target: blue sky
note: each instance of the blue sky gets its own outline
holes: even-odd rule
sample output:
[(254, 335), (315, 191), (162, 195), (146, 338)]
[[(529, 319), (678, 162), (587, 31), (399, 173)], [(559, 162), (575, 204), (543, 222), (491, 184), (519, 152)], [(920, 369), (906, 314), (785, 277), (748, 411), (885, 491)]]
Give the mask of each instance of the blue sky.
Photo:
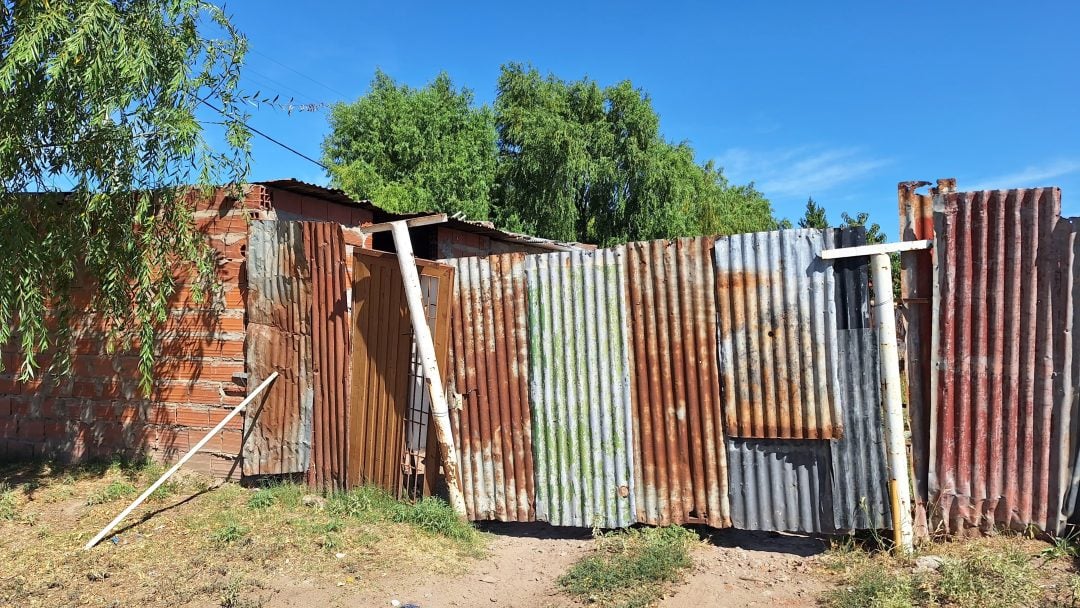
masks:
[[(250, 39), (245, 87), (306, 103), (350, 101), (364, 93), (377, 66), (401, 82), (420, 87), (441, 71), (473, 90), (479, 103), (491, 103), (501, 63), (523, 61), (568, 80), (588, 76), (604, 85), (627, 79), (649, 93), (667, 139), (691, 142), (700, 160), (715, 159), (734, 183), (753, 181), (773, 202), (778, 217), (801, 217), (807, 196), (813, 196), (837, 223), (841, 212), (869, 211), (893, 240), (896, 236), (896, 183), (956, 176), (961, 190), (1004, 187), (1062, 186), (1064, 215), (1080, 215), (1080, 157), (1080, 35), (1080, 2), (793, 2), (751, 3), (594, 3), (553, 0), (542, 3), (474, 2), (464, 11), (455, 3), (246, 2), (227, 5), (237, 25)], [(316, 159), (327, 128), (326, 112), (292, 114), (262, 108), (254, 112), (250, 123)], [(322, 169), (256, 137), (252, 179), (291, 177), (326, 184)]]

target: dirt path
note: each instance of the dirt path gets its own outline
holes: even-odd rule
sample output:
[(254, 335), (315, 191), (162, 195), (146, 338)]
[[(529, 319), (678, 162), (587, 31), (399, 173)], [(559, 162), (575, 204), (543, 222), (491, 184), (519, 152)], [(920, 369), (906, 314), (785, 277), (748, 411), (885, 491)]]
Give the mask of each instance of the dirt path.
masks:
[[(403, 607), (411, 604), (420, 608), (458, 608), (481, 606), (535, 608), (560, 608), (580, 605), (559, 592), (556, 580), (578, 559), (588, 553), (593, 541), (588, 530), (554, 528), (539, 524), (489, 525), (488, 530), (495, 535), (486, 558), (471, 565), (466, 574), (423, 579), (403, 573), (365, 582), (363, 590), (322, 588), (300, 581), (276, 581), (269, 589), (273, 594), (266, 607), (393, 606), (395, 600)], [(813, 556), (825, 549), (823, 541), (806, 537), (730, 531), (720, 531), (694, 553), (695, 567), (684, 583), (659, 605), (674, 608), (763, 606), (782, 607), (811, 607), (826, 584), (811, 575)]]

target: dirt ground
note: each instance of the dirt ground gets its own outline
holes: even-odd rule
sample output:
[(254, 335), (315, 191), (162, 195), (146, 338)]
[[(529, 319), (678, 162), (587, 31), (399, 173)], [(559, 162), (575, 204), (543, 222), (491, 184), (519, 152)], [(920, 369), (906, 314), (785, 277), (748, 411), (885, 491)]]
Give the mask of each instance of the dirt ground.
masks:
[[(421, 608), (446, 608), (486, 606), (553, 608), (581, 606), (560, 592), (556, 580), (579, 559), (589, 553), (593, 540), (589, 530), (556, 528), (541, 524), (490, 524), (482, 527), (493, 535), (487, 557), (472, 564), (466, 574), (428, 577), (403, 573), (387, 574), (367, 582), (362, 592), (327, 587), (314, 581), (278, 580), (267, 586), (274, 593), (266, 607), (377, 606), (411, 605)], [(732, 607), (755, 606), (793, 607), (816, 606), (816, 595), (830, 586), (814, 573), (815, 557), (828, 547), (823, 540), (803, 536), (724, 530), (704, 540), (694, 553), (695, 569), (660, 603), (660, 607)]]

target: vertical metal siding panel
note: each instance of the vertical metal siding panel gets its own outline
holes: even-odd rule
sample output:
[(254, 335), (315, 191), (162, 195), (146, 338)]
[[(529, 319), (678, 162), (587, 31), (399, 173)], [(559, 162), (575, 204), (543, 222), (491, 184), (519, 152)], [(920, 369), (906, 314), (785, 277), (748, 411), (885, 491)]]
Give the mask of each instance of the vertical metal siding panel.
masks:
[(932, 408), (934, 434), (931, 452), (929, 493), (942, 520), (952, 532), (967, 526), (987, 528), (995, 524), (1018, 528), (1035, 525), (1049, 532), (1059, 532), (1062, 524), (1062, 451), (1063, 389), (1054, 386), (1067, 364), (1062, 346), (1065, 339), (1063, 303), (1060, 238), (1057, 228), (1061, 192), (1056, 189), (1022, 190), (942, 194), (935, 201), (935, 230), (938, 268), (940, 332), (937, 371), (937, 397)]
[(732, 523), (735, 528), (754, 530), (810, 532), (833, 532), (829, 446), (826, 440), (788, 440), (727, 438), (727, 458), (729, 465)]
[(300, 223), (264, 221), (253, 221), (249, 227), (248, 284), (247, 362), (250, 386), (256, 386), (273, 371), (279, 371), (280, 377), (245, 417), (245, 434), (243, 471), (245, 475), (277, 474), (306, 472), (310, 464), (312, 445), (312, 410), (314, 397), (310, 324), (311, 276), (304, 250), (303, 233)]
[(697, 238), (627, 244), (627, 300), (630, 306), (629, 327), (635, 382), (632, 394), (634, 420), (635, 476), (638, 521), (656, 525), (691, 523), (706, 523), (717, 528), (731, 525), (727, 496), (727, 466), (721, 424), (720, 394), (716, 338), (716, 311), (712, 248), (715, 238)]
[(533, 426), (537, 431), (533, 445), (536, 481), (536, 518), (557, 525), (620, 527), (632, 524), (636, 516), (630, 387), (623, 248), (587, 252), (560, 253), (529, 256), (525, 258), (529, 317), (529, 381)]
[(529, 521), (535, 520), (533, 492), (532, 427), (528, 395), (528, 364), (524, 254), (513, 253), (483, 258), (460, 258), (446, 262), (458, 270), (454, 294), (457, 309), (453, 317), (453, 357), (456, 367), (454, 379), (456, 393), (462, 395), (462, 409), (453, 415), (468, 515), (471, 520)]
[(822, 439), (842, 437), (843, 427), (836, 391), (838, 387), (836, 313), (832, 265), (819, 258), (824, 236), (819, 230), (788, 230), (721, 237), (716, 242), (717, 297), (720, 305), (719, 347), (723, 380), (725, 429), (729, 436), (757, 438)]
[(344, 239), (340, 226), (336, 224), (303, 222), (305, 254), (310, 263), (312, 291), (311, 305), (314, 389), (313, 423), (316, 443), (309, 473), (311, 484), (327, 490), (344, 488), (347, 477), (346, 465), (348, 456), (347, 434), (350, 369), (347, 354), (351, 351), (347, 294), (347, 264)]
[[(834, 524), (837, 530), (847, 530), (891, 527), (891, 519), (887, 489), (888, 472), (885, 451), (877, 335), (870, 317), (869, 262), (867, 257), (838, 259), (833, 263), (838, 325), (838, 365), (841, 411), (845, 432), (842, 438), (831, 442), (833, 481)], [(826, 230), (826, 247), (833, 248), (858, 246), (866, 244), (865, 231), (861, 229)]]

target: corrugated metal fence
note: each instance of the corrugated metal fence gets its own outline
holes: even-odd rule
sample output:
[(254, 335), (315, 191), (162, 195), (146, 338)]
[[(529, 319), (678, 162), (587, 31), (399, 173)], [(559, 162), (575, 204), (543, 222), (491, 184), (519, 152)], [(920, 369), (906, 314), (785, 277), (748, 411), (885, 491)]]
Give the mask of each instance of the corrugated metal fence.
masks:
[[(869, 289), (865, 262), (823, 263), (816, 255), (824, 248), (864, 244), (862, 232), (791, 230), (720, 239), (706, 238), (638, 243), (599, 251), (457, 260), (454, 331), (455, 387), (463, 405), (454, 417), (469, 513), (473, 519), (540, 520), (562, 525), (613, 527), (635, 523), (701, 523), (757, 529), (825, 532), (888, 525), (875, 335), (869, 324)], [(733, 278), (749, 271), (772, 272), (778, 274), (748, 285)], [(746, 436), (725, 436), (725, 426)]]

